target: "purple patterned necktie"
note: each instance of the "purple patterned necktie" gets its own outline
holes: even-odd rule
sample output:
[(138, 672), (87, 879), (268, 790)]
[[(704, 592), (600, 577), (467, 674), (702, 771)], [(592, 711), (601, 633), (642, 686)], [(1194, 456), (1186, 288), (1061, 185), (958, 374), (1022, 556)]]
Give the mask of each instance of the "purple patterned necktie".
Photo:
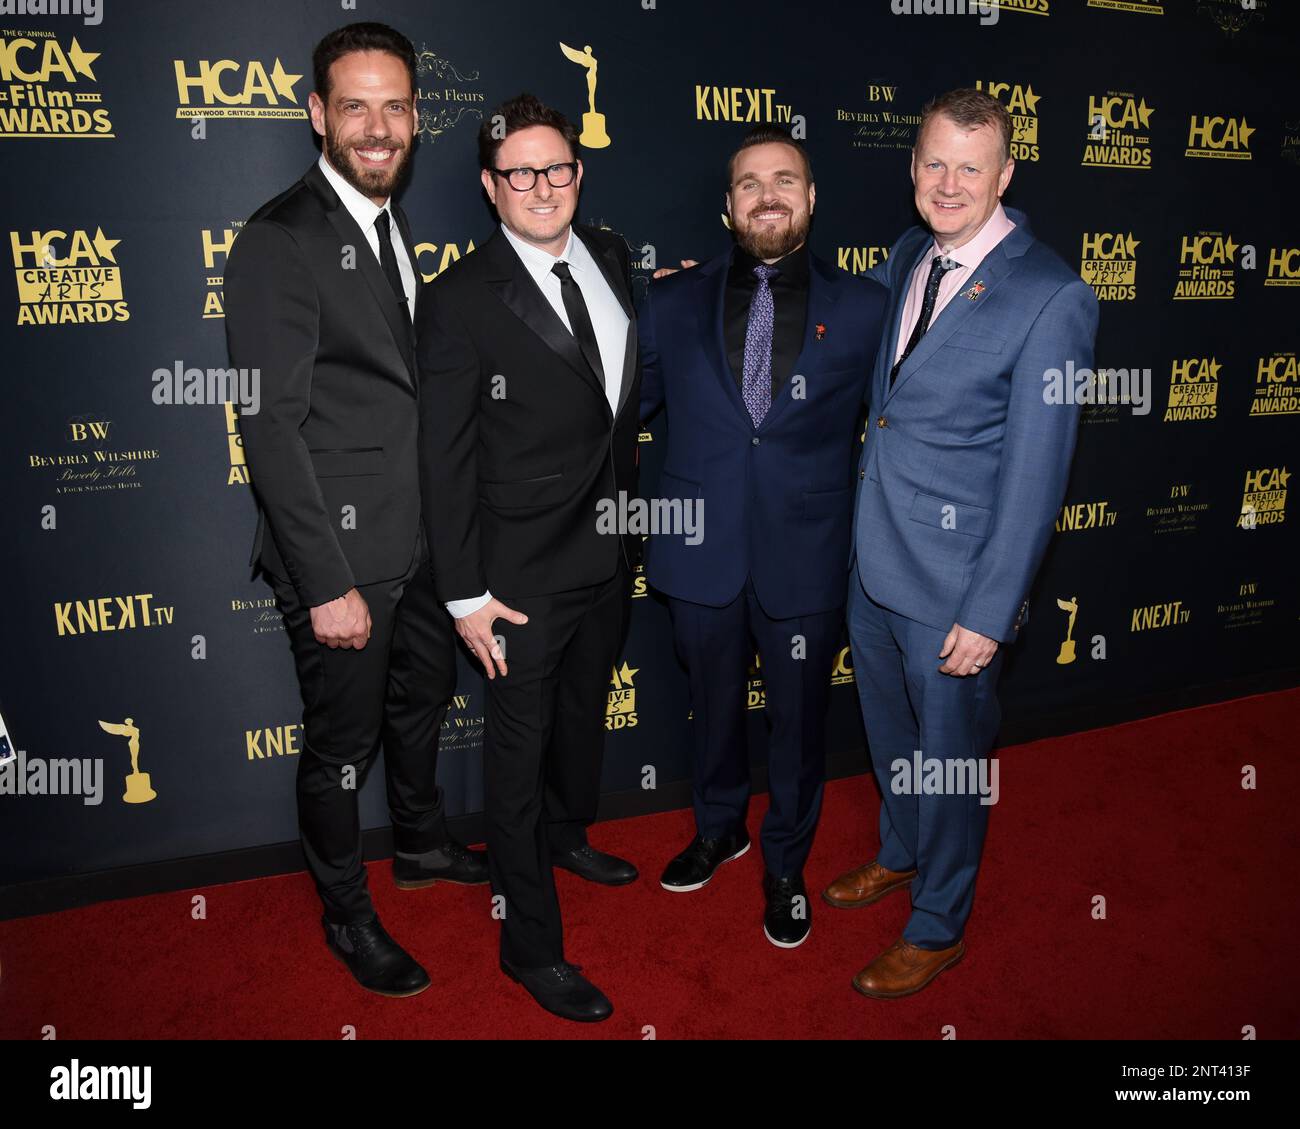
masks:
[(769, 280), (780, 272), (777, 267), (759, 263), (752, 269), (758, 281), (750, 304), (743, 359), (742, 396), (755, 427), (760, 426), (771, 405), (772, 356), (774, 325), (774, 303)]

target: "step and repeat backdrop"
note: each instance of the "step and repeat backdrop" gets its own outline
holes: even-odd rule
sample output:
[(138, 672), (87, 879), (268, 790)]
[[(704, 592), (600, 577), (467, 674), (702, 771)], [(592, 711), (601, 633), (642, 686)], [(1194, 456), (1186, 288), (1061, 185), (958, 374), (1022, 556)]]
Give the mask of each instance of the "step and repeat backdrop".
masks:
[[(1097, 378), (1067, 372), (1058, 391), (1086, 400), (1073, 480), (1002, 691), (1007, 717), (1078, 718), (1082, 709), (1293, 668), (1300, 599), (1293, 472), (1300, 464), (1300, 110), (1292, 4), (1275, 0), (1007, 0), (991, 5), (900, 0), (827, 0), (798, 9), (779, 0), (571, 0), (557, 7), (516, 0), (105, 0), (95, 3), (0, 2), (0, 154), (4, 162), (0, 472), (5, 501), (3, 661), (0, 704), (15, 754), (0, 772), (0, 883), (17, 883), (294, 840), (293, 780), (303, 735), (290, 649), (268, 587), (247, 567), (256, 514), (234, 405), (158, 401), (156, 374), (225, 369), (222, 270), (246, 216), (301, 175), (319, 153), (306, 115), (313, 43), (339, 23), (381, 19), (408, 34), (419, 52), (420, 126), (414, 174), (402, 193), (426, 281), (474, 249), (494, 230), (475, 167), (475, 131), (497, 101), (527, 89), (570, 115), (601, 114), (605, 130), (588, 133), (580, 217), (626, 239), (643, 294), (655, 266), (722, 253), (731, 241), (722, 219), (725, 158), (756, 122), (786, 123), (807, 140), (818, 191), (813, 251), (850, 272), (866, 272), (914, 220), (907, 165), (918, 112), (932, 94), (975, 85), (1004, 101), (1014, 118), (1017, 170), (1007, 200), (1095, 288), (1102, 307)], [(663, 605), (636, 576), (630, 637), (609, 685), (604, 789), (644, 796), (689, 776), (690, 704)], [(442, 738), (441, 773), (452, 814), (480, 811), (484, 691), (467, 664)], [(864, 747), (847, 649), (825, 675), (834, 684), (830, 752), (848, 757)], [(754, 760), (764, 760), (763, 677), (756, 661), (748, 689)], [(665, 435), (642, 433), (643, 488), (654, 494)], [(386, 824), (382, 781), (372, 779), (362, 796), (364, 827)]]

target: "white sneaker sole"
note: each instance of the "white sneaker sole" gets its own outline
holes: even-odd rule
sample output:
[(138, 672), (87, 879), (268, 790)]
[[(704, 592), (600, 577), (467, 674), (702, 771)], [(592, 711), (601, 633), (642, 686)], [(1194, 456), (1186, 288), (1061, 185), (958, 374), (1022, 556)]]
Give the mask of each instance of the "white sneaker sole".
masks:
[(739, 851), (720, 862), (718, 866), (711, 875), (702, 882), (685, 886), (670, 886), (660, 881), (661, 888), (669, 892), (682, 893), (699, 890), (709, 883), (722, 866), (741, 857), (747, 853), (752, 845), (752, 840)]
[(798, 947), (804, 943), (810, 935), (811, 929), (809, 929), (800, 940), (792, 943), (784, 942), (776, 940), (768, 931), (764, 924), (764, 933), (768, 941), (775, 946), (784, 949), (793, 949)]

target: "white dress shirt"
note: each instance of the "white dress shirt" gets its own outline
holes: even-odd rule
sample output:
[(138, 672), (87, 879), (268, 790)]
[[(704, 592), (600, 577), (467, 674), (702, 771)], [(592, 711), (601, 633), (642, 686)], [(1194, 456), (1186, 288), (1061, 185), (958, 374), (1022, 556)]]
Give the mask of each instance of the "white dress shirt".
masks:
[(411, 318), (415, 318), (416, 282), (414, 269), (406, 249), (399, 226), (391, 211), (391, 198), (381, 208), (350, 184), (339, 174), (322, 154), (318, 163), (324, 175), (338, 194), (342, 203), (364, 234), (376, 259), (380, 259), (379, 233), (375, 225), (376, 220), (381, 212), (388, 212), (391, 238)]
[[(605, 392), (612, 413), (617, 414), (623, 375), (624, 360), (630, 321), (596, 261), (571, 228), (565, 249), (558, 257), (524, 241), (503, 224), (500, 229), (563, 324), (572, 332), (562, 295), (561, 281), (551, 268), (558, 262), (566, 262), (582, 294), (595, 333), (605, 380)], [(447, 602), (446, 606), (452, 617), (459, 619), (484, 607), (492, 599), (490, 591), (479, 597)]]

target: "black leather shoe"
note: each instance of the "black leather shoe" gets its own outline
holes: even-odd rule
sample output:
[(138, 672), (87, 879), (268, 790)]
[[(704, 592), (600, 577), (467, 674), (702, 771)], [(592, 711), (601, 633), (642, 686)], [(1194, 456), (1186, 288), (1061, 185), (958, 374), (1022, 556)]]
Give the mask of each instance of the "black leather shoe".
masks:
[(417, 856), (396, 854), (393, 863), (394, 884), (400, 889), (417, 889), (441, 882), (471, 885), (487, 884), (489, 877), (486, 851), (469, 849), (452, 840), (443, 845)]
[(349, 969), (360, 984), (372, 992), (389, 997), (407, 997), (419, 994), (430, 986), (430, 979), (424, 969), (393, 940), (376, 917), (365, 923), (338, 925), (322, 917), (327, 945)]
[(604, 994), (580, 974), (580, 967), (566, 962), (543, 968), (515, 968), (502, 958), (500, 965), (503, 972), (524, 987), (543, 1008), (563, 1018), (579, 1022), (597, 1022), (608, 1018), (613, 1012), (612, 1004)]
[(552, 865), (572, 872), (587, 880), (604, 885), (619, 886), (631, 883), (638, 877), (638, 872), (633, 864), (617, 857), (596, 850), (587, 843), (578, 848), (552, 856)]
[(744, 855), (750, 848), (751, 842), (747, 829), (743, 826), (720, 839), (704, 839), (697, 835), (686, 849), (667, 865), (660, 880), (662, 888), (674, 892), (687, 892), (700, 889), (709, 882), (720, 865)]
[(773, 945), (783, 948), (796, 948), (808, 938), (811, 926), (811, 906), (801, 874), (790, 878), (775, 878), (769, 873), (765, 873), (763, 885), (766, 901), (764, 920), (764, 934)]

